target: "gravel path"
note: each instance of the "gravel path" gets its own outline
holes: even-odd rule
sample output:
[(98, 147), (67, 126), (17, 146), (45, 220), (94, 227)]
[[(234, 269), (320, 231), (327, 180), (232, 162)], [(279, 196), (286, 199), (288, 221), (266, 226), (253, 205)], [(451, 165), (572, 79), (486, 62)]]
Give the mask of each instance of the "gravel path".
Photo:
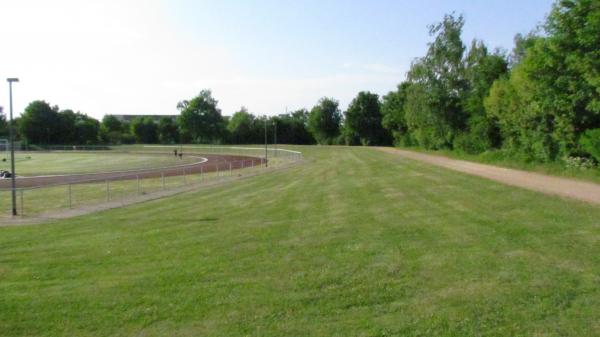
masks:
[(378, 148), (379, 150), (393, 154), (461, 172), (497, 181), (506, 184), (553, 195), (575, 199), (595, 204), (600, 204), (600, 185), (590, 182), (586, 182), (512, 169), (505, 168), (459, 160), (438, 156), (403, 150), (392, 148)]

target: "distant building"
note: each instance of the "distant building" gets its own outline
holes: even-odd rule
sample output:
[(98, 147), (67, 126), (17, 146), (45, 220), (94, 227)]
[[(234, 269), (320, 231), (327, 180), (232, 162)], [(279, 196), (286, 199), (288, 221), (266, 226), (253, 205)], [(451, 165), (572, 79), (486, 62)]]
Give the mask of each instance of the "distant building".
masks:
[(127, 115), (123, 114), (125, 115), (112, 115), (120, 121), (123, 122), (131, 122), (133, 119), (138, 118), (146, 117), (151, 118), (156, 122), (157, 122), (162, 118), (164, 117), (169, 118), (175, 121), (178, 116), (179, 115)]

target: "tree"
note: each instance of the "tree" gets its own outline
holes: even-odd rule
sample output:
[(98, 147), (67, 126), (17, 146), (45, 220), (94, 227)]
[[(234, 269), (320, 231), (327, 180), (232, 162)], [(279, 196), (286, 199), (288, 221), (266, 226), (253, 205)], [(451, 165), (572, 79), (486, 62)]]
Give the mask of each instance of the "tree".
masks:
[(104, 127), (107, 131), (112, 132), (123, 132), (124, 130), (123, 123), (116, 117), (112, 115), (105, 115), (102, 120), (102, 127)]
[(177, 106), (181, 110), (181, 114), (178, 120), (180, 128), (184, 133), (190, 137), (193, 142), (200, 143), (218, 143), (222, 141), (225, 130), (225, 124), (220, 109), (217, 108), (218, 101), (213, 98), (210, 90), (202, 90), (199, 95), (188, 101), (180, 101)]
[(467, 120), (465, 129), (456, 136), (453, 143), (453, 148), (469, 153), (475, 154), (483, 152), (489, 149), (501, 147), (501, 138), (497, 120), (487, 115), (485, 110), (484, 101), (485, 97), (489, 94), (490, 89), (495, 80), (502, 76), (506, 75), (508, 70), (508, 63), (505, 56), (499, 51), (490, 54), (484, 43), (474, 39), (464, 61), (464, 76), (467, 83), (467, 89), (464, 91), (461, 104), (462, 108), (466, 114)]
[(270, 125), (276, 125), (277, 137), (277, 142), (283, 144), (314, 144), (315, 140), (307, 129), (309, 114), (304, 108), (290, 113), (282, 114), (272, 117)]
[(430, 26), (430, 35), (435, 36), (434, 41), (428, 44), (427, 54), (413, 63), (408, 74), (408, 81), (412, 84), (407, 92), (405, 115), (407, 126), (419, 145), (431, 149), (452, 148), (454, 137), (466, 127), (467, 116), (461, 105), (461, 100), (468, 85), (464, 77), (463, 55), (465, 50), (461, 37), (464, 20), (462, 16), (445, 15), (443, 22)]
[(74, 125), (75, 142), (78, 144), (95, 144), (98, 142), (99, 138), (100, 122), (97, 120), (86, 115), (81, 113), (77, 113)]
[(229, 121), (227, 127), (230, 134), (230, 141), (235, 144), (239, 144), (260, 143), (262, 126), (259, 128), (256, 118), (251, 114), (248, 111), (244, 106), (239, 111), (235, 112)]
[(527, 160), (542, 161), (551, 161), (579, 152), (581, 144), (577, 141), (585, 131), (600, 127), (600, 61), (598, 55), (598, 45), (600, 45), (600, 7), (596, 0), (563, 0), (557, 1), (544, 26), (546, 33), (544, 37), (531, 38), (524, 51), (520, 51), (519, 62), (513, 67), (509, 78), (499, 80), (495, 83), (485, 104), (489, 114), (497, 117), (504, 139), (504, 147)]
[(131, 132), (135, 138), (136, 142), (146, 144), (156, 143), (158, 139), (158, 132), (157, 134), (158, 127), (152, 118), (148, 117), (138, 117), (133, 119), (131, 123)]
[(382, 145), (390, 143), (390, 138), (388, 132), (382, 127), (382, 117), (380, 109), (379, 95), (362, 91), (351, 102), (345, 114), (345, 131), (346, 143), (352, 145), (356, 144), (369, 145)]
[(58, 107), (51, 107), (47, 102), (38, 100), (30, 103), (25, 109), (19, 121), (18, 128), (20, 133), (29, 143), (38, 144), (50, 144), (56, 142), (58, 132), (60, 132), (60, 118), (58, 114)]
[(124, 125), (119, 119), (112, 115), (105, 115), (102, 120), (100, 127), (100, 137), (103, 142), (111, 144), (119, 144), (123, 142), (123, 135), (129, 133), (129, 128)]
[(179, 132), (178, 127), (175, 121), (171, 118), (166, 117), (162, 117), (159, 121), (158, 126), (158, 138), (161, 144), (172, 144), (176, 143), (180, 141), (179, 136)]
[(342, 117), (342, 115), (339, 109), (339, 101), (325, 97), (320, 99), (316, 106), (313, 107), (308, 118), (308, 129), (312, 135), (319, 144), (331, 144), (335, 143), (340, 135), (340, 128)]
[(397, 86), (397, 91), (392, 91), (383, 97), (383, 101), (381, 106), (382, 122), (382, 126), (389, 131), (392, 135), (396, 144), (406, 146), (412, 145), (411, 137), (405, 119), (405, 107), (408, 90), (411, 85), (409, 82), (404, 82)]
[(6, 116), (3, 111), (3, 107), (1, 105), (0, 108), (0, 135), (1, 137), (5, 137), (7, 136), (9, 132), (8, 127), (8, 123), (6, 117)]

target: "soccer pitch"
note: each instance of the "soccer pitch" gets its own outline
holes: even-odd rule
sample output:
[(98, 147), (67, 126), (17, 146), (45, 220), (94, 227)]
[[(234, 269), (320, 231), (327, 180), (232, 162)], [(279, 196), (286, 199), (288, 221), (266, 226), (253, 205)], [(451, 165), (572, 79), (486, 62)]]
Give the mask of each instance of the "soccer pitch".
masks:
[(530, 336), (579, 336), (600, 334), (600, 207), (523, 190), (360, 147), (302, 147), (306, 162), (292, 168), (168, 198), (41, 225), (0, 228), (0, 336), (325, 336)]

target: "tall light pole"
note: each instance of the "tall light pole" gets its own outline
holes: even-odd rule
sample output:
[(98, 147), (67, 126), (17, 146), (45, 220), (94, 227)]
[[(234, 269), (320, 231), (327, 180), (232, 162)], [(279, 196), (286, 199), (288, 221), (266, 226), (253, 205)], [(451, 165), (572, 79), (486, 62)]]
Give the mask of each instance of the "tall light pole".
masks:
[(13, 120), (13, 110), (12, 87), (12, 82), (19, 82), (19, 78), (7, 78), (7, 82), (9, 83), (10, 117), (9, 126), (9, 133), (11, 156), (11, 173), (12, 195), (12, 215), (15, 216), (17, 215), (16, 197), (16, 179), (14, 151), (14, 143)]
[(274, 131), (274, 154), (277, 158), (277, 122), (276, 118), (273, 119)]
[(265, 116), (264, 121), (264, 130), (265, 148), (265, 167), (268, 167), (268, 152), (267, 143), (268, 139), (267, 134), (267, 116)]

